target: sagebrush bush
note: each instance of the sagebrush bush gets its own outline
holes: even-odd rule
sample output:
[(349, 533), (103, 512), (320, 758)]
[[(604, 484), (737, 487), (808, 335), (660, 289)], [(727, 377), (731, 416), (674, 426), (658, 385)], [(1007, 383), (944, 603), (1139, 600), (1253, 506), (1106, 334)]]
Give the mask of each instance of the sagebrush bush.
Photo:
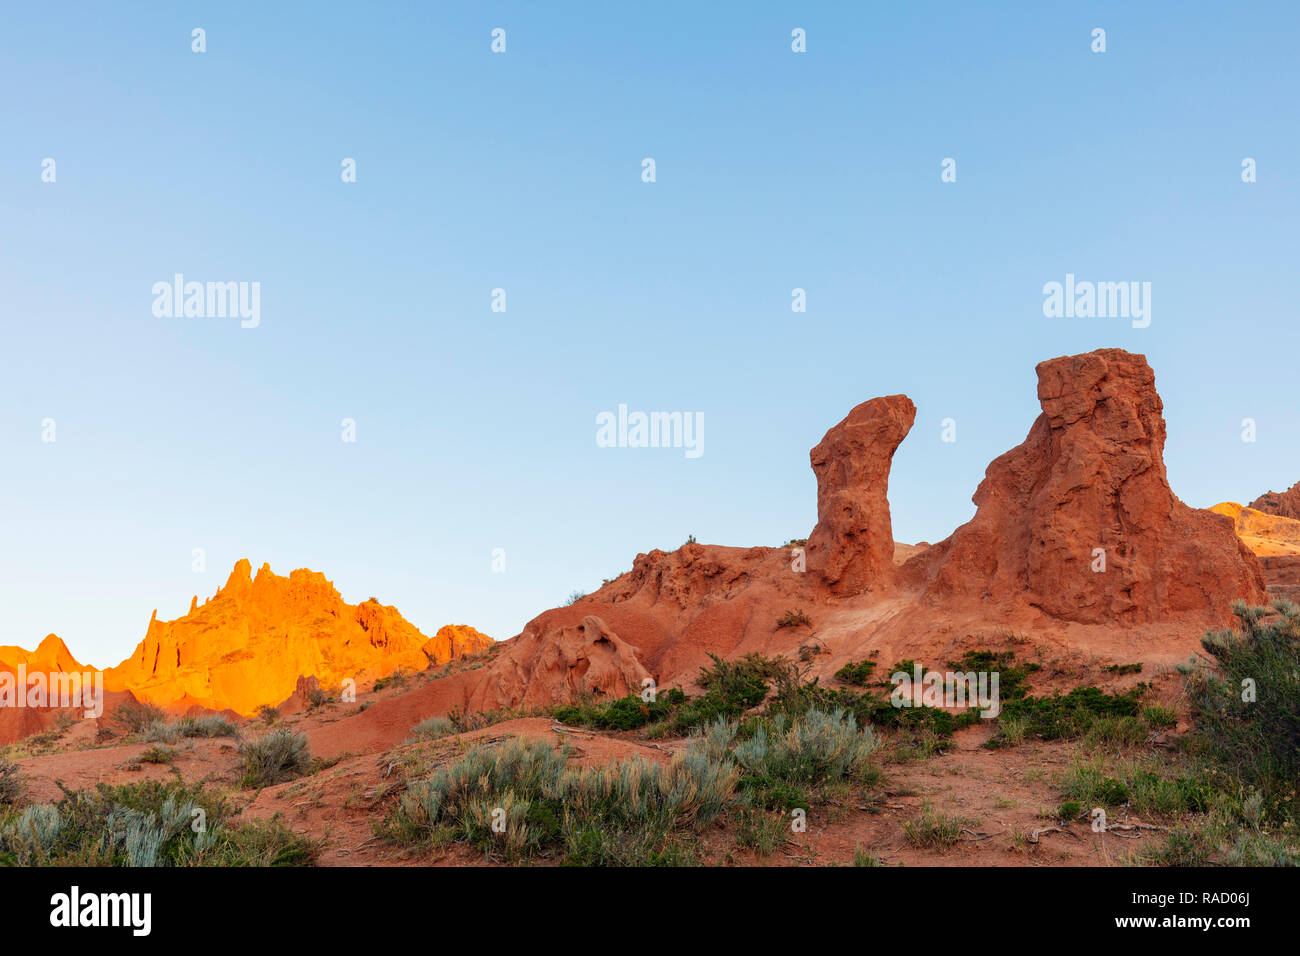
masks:
[(413, 740), (420, 741), (436, 740), (456, 733), (455, 727), (449, 718), (440, 716), (433, 716), (422, 721), (413, 727), (411, 732)]
[(1188, 739), (1192, 750), (1220, 771), (1262, 794), (1264, 817), (1300, 822), (1300, 655), (1300, 608), (1288, 601), (1275, 601), (1273, 608), (1251, 607), (1240, 601), (1232, 607), (1241, 627), (1210, 632), (1202, 638), (1202, 647), (1218, 661), (1218, 674), (1204, 667), (1196, 668), (1186, 681), (1196, 727)]
[(234, 808), (219, 796), (202, 790), (201, 786), (153, 781), (121, 786), (98, 785), (94, 790), (66, 791), (59, 804), (32, 805), (0, 827), (0, 865), (117, 866), (183, 866), (187, 865), (252, 866), (298, 865), (313, 862), (319, 850), (319, 843), (293, 833), (279, 817), (269, 821), (240, 822), (233, 819)]
[(148, 726), (142, 734), (146, 742), (155, 742), (168, 743), (187, 738), (208, 738), (225, 737), (238, 738), (239, 730), (232, 722), (220, 715), (214, 714), (190, 717), (184, 717), (174, 721), (156, 721)]
[(109, 722), (115, 725), (125, 734), (140, 734), (145, 732), (155, 723), (166, 723), (167, 715), (160, 707), (149, 703), (132, 699), (124, 701), (115, 708), (109, 718)]
[(457, 761), (422, 780), (412, 781), (384, 828), (395, 839), (422, 843), (464, 840), (491, 854), (515, 860), (537, 853), (559, 853), (569, 862), (584, 864), (621, 864), (683, 861), (683, 850), (677, 841), (679, 834), (697, 832), (718, 817), (735, 787), (735, 770), (695, 753), (684, 754), (666, 766), (635, 758), (599, 768), (569, 768), (565, 751), (556, 751), (544, 742), (517, 739), (494, 748), (475, 747)]
[(811, 709), (799, 719), (787, 721), (784, 715), (778, 715), (771, 723), (771, 730), (760, 723), (752, 737), (732, 747), (732, 755), (744, 772), (755, 777), (815, 788), (832, 781), (858, 779), (880, 742), (870, 727), (860, 731), (853, 716), (840, 709), (829, 713)]
[(272, 785), (310, 772), (312, 760), (306, 736), (286, 729), (273, 730), (260, 738), (243, 743), (240, 748), (243, 771), (242, 785), (248, 789)]
[(17, 803), (21, 797), (24, 789), (21, 772), (17, 764), (0, 757), (0, 806), (11, 806)]

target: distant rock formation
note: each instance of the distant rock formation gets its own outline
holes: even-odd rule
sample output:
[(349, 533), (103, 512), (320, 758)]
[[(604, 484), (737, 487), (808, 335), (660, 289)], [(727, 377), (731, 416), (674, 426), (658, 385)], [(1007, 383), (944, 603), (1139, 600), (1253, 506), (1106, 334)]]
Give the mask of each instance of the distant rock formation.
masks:
[(250, 715), (262, 705), (275, 706), (295, 692), (300, 677), (315, 677), (322, 686), (337, 686), (343, 679), (374, 679), (401, 669), (418, 670), (491, 647), (491, 639), (470, 627), (448, 626), (429, 639), (395, 610), (372, 599), (348, 606), (325, 575), (300, 568), (286, 577), (274, 574), (265, 563), (253, 578), (249, 561), (241, 559), (218, 594), (200, 606), (193, 601), (189, 615), (169, 622), (158, 621), (155, 612), (144, 638), (130, 658), (104, 673), (108, 689), (130, 689), (140, 698), (178, 711), (195, 706)]
[(1300, 521), (1264, 512), (1232, 502), (1224, 502), (1213, 506), (1210, 510), (1230, 518), (1238, 535), (1251, 551), (1260, 558), (1284, 555), (1300, 554)]
[(1272, 515), (1300, 521), (1300, 481), (1284, 492), (1276, 492), (1270, 491), (1251, 502), (1247, 507)]

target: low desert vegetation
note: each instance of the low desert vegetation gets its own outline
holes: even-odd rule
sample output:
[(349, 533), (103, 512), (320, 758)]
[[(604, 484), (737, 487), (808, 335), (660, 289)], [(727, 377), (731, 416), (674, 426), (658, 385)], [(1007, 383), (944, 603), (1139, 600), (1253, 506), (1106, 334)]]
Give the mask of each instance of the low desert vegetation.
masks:
[(455, 727), (449, 718), (440, 716), (433, 716), (422, 721), (414, 726), (411, 731), (411, 741), (431, 741), (452, 735), (457, 732)]
[(1026, 701), (999, 720), (1001, 737), (1008, 722), (1023, 721), (1026, 730), (1046, 739), (1080, 738), (1081, 748), (1058, 782), (1064, 800), (1057, 814), (1066, 824), (1104, 811), (1111, 822), (1133, 819), (1159, 828), (1165, 836), (1135, 849), (1131, 862), (1183, 866), (1300, 865), (1300, 613), (1293, 604), (1278, 601), (1272, 608), (1234, 606), (1240, 627), (1206, 634), (1201, 645), (1215, 660), (1198, 659), (1183, 669), (1191, 730), (1162, 747), (1142, 746), (1177, 724), (1177, 712), (1161, 705), (1139, 706), (1144, 684), (1124, 694), (1106, 695), (1094, 688), (1078, 688), (1069, 694)]
[(140, 763), (161, 764), (172, 764), (178, 755), (176, 749), (168, 746), (154, 745), (142, 752), (137, 759)]
[(172, 721), (161, 720), (155, 721), (145, 728), (141, 735), (146, 742), (170, 743), (189, 738), (212, 738), (223, 737), (238, 738), (240, 734), (237, 726), (221, 715), (214, 714), (191, 717), (185, 717)]
[(735, 719), (763, 702), (775, 677), (785, 665), (783, 661), (752, 654), (730, 662), (711, 654), (712, 664), (702, 668), (698, 682), (706, 691), (700, 696), (690, 699), (678, 687), (656, 694), (654, 701), (646, 701), (635, 695), (599, 703), (585, 701), (552, 709), (551, 715), (564, 724), (608, 730), (628, 730), (643, 729), (647, 737), (685, 736), (720, 718)]
[[(569, 767), (568, 752), (519, 738), (493, 747), (476, 747), (451, 764), (413, 775), (402, 798), (379, 830), (394, 842), (420, 846), (473, 845), (493, 859), (517, 862), (540, 856), (577, 865), (691, 864), (699, 861), (699, 834), (723, 816), (737, 821), (737, 843), (767, 854), (790, 832), (791, 818), (855, 787), (872, 787), (880, 780), (872, 759), (879, 740), (846, 713), (811, 710), (794, 719), (783, 715), (741, 721), (718, 716), (691, 738), (685, 751), (664, 765), (633, 757), (604, 767)], [(736, 678), (730, 667), (719, 675), (716, 662), (711, 680), (716, 688)]]
[(792, 628), (812, 625), (812, 619), (801, 609), (789, 609), (776, 622), (777, 628)]
[(247, 790), (269, 786), (313, 772), (313, 762), (305, 734), (280, 729), (271, 731), (262, 737), (244, 742), (240, 748), (242, 771), (241, 786)]
[(564, 705), (553, 708), (550, 714), (562, 723), (574, 726), (583, 726), (604, 730), (633, 730), (654, 723), (668, 720), (688, 698), (679, 688), (673, 688), (649, 701), (633, 695), (598, 703), (588, 700), (572, 705)]
[(517, 739), (495, 747), (475, 747), (455, 762), (409, 784), (397, 807), (384, 822), (383, 832), (396, 841), (437, 846), (460, 841), (477, 847), (490, 857), (518, 862), (537, 855), (555, 856), (574, 864), (645, 864), (686, 862), (690, 856), (681, 839), (713, 823), (735, 786), (734, 775), (690, 753), (665, 766), (634, 758), (604, 767), (568, 768), (567, 754), (541, 742)]
[(318, 686), (309, 689), (305, 698), (310, 711), (314, 711), (326, 706), (339, 698), (340, 692), (331, 692)]
[(1193, 728), (1182, 740), (1188, 764), (1187, 779), (1177, 778), (1172, 784), (1180, 795), (1191, 792), (1187, 810), (1159, 849), (1147, 852), (1143, 861), (1181, 865), (1300, 865), (1300, 608), (1288, 601), (1276, 601), (1271, 608), (1234, 605), (1239, 627), (1206, 633), (1201, 645), (1218, 665), (1212, 669), (1204, 659), (1184, 668)]
[(168, 715), (159, 707), (150, 703), (129, 699), (117, 705), (109, 717), (109, 722), (124, 735), (142, 735), (153, 725), (159, 723), (166, 724)]
[(878, 663), (872, 659), (847, 663), (835, 673), (835, 678), (843, 683), (861, 687), (867, 686)]
[(974, 822), (965, 818), (952, 816), (937, 811), (929, 801), (923, 801), (921, 813), (915, 818), (904, 822), (903, 827), (904, 836), (911, 845), (920, 848), (946, 850), (961, 840), (963, 829), (967, 828)]
[(49, 866), (277, 866), (312, 864), (319, 851), (318, 843), (292, 832), (278, 816), (270, 821), (238, 821), (231, 803), (198, 785), (153, 781), (117, 786), (102, 784), (91, 790), (63, 791), (64, 797), (56, 804), (39, 804), (0, 813), (0, 865)]
[(1144, 733), (1137, 717), (1141, 709), (1141, 699), (1147, 688), (1140, 685), (1134, 689), (1116, 694), (1109, 694), (1095, 687), (1087, 686), (1076, 687), (1067, 693), (1047, 696), (1026, 696), (1010, 699), (1003, 695), (997, 730), (985, 745), (992, 748), (1013, 745), (1028, 737), (1044, 740), (1078, 739), (1092, 733), (1099, 739), (1135, 742)]
[(1174, 728), (1177, 723), (1177, 715), (1174, 710), (1160, 705), (1151, 705), (1142, 710), (1142, 719), (1147, 725), (1155, 730), (1162, 730)]
[(1117, 664), (1109, 665), (1106, 669), (1111, 673), (1119, 676), (1133, 674), (1141, 673), (1144, 664), (1140, 663), (1135, 663)]
[(17, 764), (0, 757), (0, 808), (16, 805), (21, 799), (25, 788), (20, 770)]

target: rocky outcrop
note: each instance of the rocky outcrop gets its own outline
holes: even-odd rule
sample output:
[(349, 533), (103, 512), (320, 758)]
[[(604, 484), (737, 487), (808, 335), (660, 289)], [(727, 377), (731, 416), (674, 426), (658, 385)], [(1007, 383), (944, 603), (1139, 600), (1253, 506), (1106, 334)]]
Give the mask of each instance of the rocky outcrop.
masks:
[(1252, 552), (1258, 557), (1300, 554), (1300, 521), (1259, 511), (1250, 507), (1244, 507), (1234, 502), (1224, 502), (1211, 507), (1211, 511), (1224, 515), (1232, 520), (1237, 534)]
[(265, 563), (253, 578), (249, 561), (241, 559), (218, 594), (200, 606), (193, 601), (189, 615), (169, 622), (158, 621), (155, 611), (144, 639), (131, 657), (104, 673), (108, 689), (129, 689), (143, 699), (174, 709), (200, 707), (251, 715), (263, 704), (275, 706), (293, 693), (300, 677), (315, 677), (323, 686), (336, 686), (346, 678), (359, 682), (380, 677), (399, 669), (420, 670), (491, 646), (491, 639), (470, 628), (444, 629), (429, 639), (395, 610), (372, 599), (348, 606), (325, 575), (300, 568), (286, 577), (274, 574)]
[(500, 655), (483, 674), (471, 694), (469, 702), (473, 710), (488, 710), (503, 706), (540, 708), (589, 696), (597, 700), (619, 698), (642, 691), (642, 681), (651, 675), (637, 658), (637, 649), (624, 641), (599, 616), (585, 615), (579, 624), (540, 630), (527, 630), (513, 641), (508, 651)]
[(441, 628), (421, 646), (421, 651), (431, 664), (441, 664), (451, 660), (475, 654), (490, 648), (494, 642), (489, 636), (468, 625), (446, 625)]
[(915, 422), (916, 408), (906, 395), (896, 395), (869, 400), (855, 407), (846, 418), (829, 430), (809, 455), (817, 481), (817, 523), (807, 542), (808, 571), (818, 574), (836, 595), (852, 595), (891, 583), (893, 576), (894, 542), (887, 494), (890, 469), (894, 453)]
[(916, 558), (930, 603), (971, 599), (988, 603), (1020, 600), (1061, 621), (1137, 624), (1190, 615), (1208, 620), (1228, 620), (1230, 600), (1238, 596), (1257, 603), (1266, 597), (1259, 565), (1224, 517), (1186, 506), (1169, 489), (1163, 457), (1165, 424), (1153, 374), (1144, 357), (1114, 348), (1046, 361), (1037, 366), (1041, 412), (1024, 443), (993, 461), (975, 494), (976, 516), (948, 539)]
[(1251, 502), (1247, 507), (1268, 514), (1300, 521), (1300, 481), (1284, 492), (1276, 492), (1270, 491)]

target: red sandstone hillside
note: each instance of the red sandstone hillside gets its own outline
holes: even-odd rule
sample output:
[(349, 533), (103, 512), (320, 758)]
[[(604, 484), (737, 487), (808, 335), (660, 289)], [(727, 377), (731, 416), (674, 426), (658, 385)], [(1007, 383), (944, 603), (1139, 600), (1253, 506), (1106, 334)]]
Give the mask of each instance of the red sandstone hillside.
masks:
[[(392, 714), (383, 704), (346, 722), (352, 740), (379, 742), (414, 715), (555, 704), (585, 693), (603, 699), (639, 691), (644, 681), (689, 687), (711, 653), (730, 658), (752, 652), (803, 656), (823, 676), (874, 651), (881, 660), (946, 660), (1019, 634), (1048, 652), (1172, 665), (1192, 655), (1205, 628), (1231, 622), (1230, 604), (1238, 597), (1257, 604), (1268, 600), (1259, 560), (1237, 536), (1231, 518), (1185, 505), (1169, 487), (1163, 457), (1165, 425), (1152, 371), (1142, 356), (1110, 349), (1045, 361), (1037, 367), (1041, 412), (1024, 443), (993, 461), (974, 496), (978, 513), (945, 541), (924, 549), (894, 544), (887, 497), (891, 458), (912, 425), (916, 410), (906, 395), (874, 399), (854, 408), (812, 451), (810, 459), (818, 481), (818, 520), (804, 552), (775, 548), (732, 548), (689, 543), (673, 552), (638, 554), (631, 569), (573, 605), (542, 612), (480, 668), (450, 675), (412, 693)], [(782, 629), (776, 622), (788, 610), (804, 609), (812, 625)]]

